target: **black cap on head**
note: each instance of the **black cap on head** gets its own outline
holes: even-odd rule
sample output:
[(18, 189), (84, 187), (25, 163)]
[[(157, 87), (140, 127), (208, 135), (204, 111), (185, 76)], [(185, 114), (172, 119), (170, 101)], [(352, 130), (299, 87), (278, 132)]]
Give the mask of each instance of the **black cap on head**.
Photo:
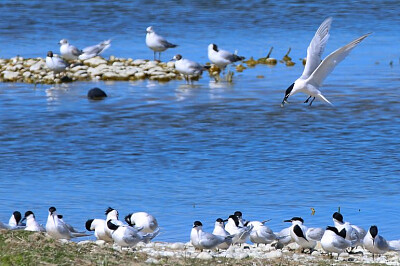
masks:
[(26, 218), (30, 215), (32, 214), (33, 216), (33, 212), (31, 211), (26, 211), (24, 217)]
[(242, 216), (242, 212), (238, 211), (237, 211), (233, 214), (239, 218), (243, 217)]
[(216, 44), (212, 44), (213, 50), (217, 52), (218, 52), (218, 46)]
[(215, 222), (223, 223), (225, 221), (221, 218), (219, 218), (215, 220), (217, 221)]
[(54, 207), (50, 207), (49, 210), (50, 213), (52, 213), (56, 211), (56, 208)]
[(300, 217), (294, 217), (290, 220), (293, 221), (301, 221), (299, 222), (304, 223), (304, 220)]
[(15, 211), (14, 210), (13, 215), (15, 219), (17, 224), (21, 221), (22, 217), (21, 213), (19, 211)]
[(182, 55), (178, 54), (176, 56), (175, 54), (175, 59), (178, 60), (182, 59)]
[(105, 212), (105, 216), (106, 215), (115, 209), (112, 209), (114, 208), (108, 207)]
[(376, 237), (378, 233), (378, 229), (376, 225), (374, 225), (370, 227), (369, 231), (372, 237), (374, 238)]
[(85, 226), (86, 230), (90, 231), (94, 231), (95, 230), (91, 230), (91, 225), (94, 220), (95, 219), (90, 219), (86, 221)]
[(107, 223), (107, 227), (111, 230), (117, 230), (119, 226), (113, 223), (112, 220), (109, 220)]
[(239, 220), (237, 216), (235, 215), (231, 215), (227, 218), (230, 219), (228, 218), (232, 218), (235, 223), (236, 226), (239, 226)]
[(128, 224), (130, 226), (134, 226), (135, 224), (135, 223), (131, 221), (131, 217), (132, 213), (128, 214), (127, 217), (126, 215), (124, 219)]
[(306, 237), (305, 237), (303, 232), (299, 225), (295, 225), (293, 228), (293, 232), (299, 237), (301, 237), (305, 239), (307, 241), (308, 241)]
[(47, 56), (49, 57), (53, 57), (53, 52), (52, 51), (48, 51)]
[(338, 212), (335, 212), (332, 217), (338, 221), (341, 221), (339, 222), (343, 223), (343, 215)]
[(195, 221), (193, 225), (193, 228), (200, 226), (202, 226), (202, 223), (199, 221)]

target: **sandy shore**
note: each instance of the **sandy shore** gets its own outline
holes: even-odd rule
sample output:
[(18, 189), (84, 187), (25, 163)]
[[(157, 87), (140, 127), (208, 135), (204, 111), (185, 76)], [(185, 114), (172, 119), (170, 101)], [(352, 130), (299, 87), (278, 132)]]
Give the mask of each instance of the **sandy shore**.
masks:
[(218, 251), (198, 251), (189, 243), (167, 243), (163, 242), (141, 243), (131, 248), (122, 248), (114, 244), (110, 244), (103, 241), (78, 241), (56, 240), (43, 233), (38, 233), (22, 231), (9, 231), (1, 230), (0, 235), (0, 265), (29, 265), (46, 264), (69, 265), (73, 264), (86, 265), (146, 265), (150, 264), (169, 265), (354, 265), (367, 264), (400, 265), (399, 254), (395, 252), (389, 252), (372, 260), (372, 254), (360, 247), (355, 250), (354, 254), (344, 253), (332, 259), (318, 247), (312, 254), (304, 254), (297, 250), (294, 244), (279, 250), (270, 245), (255, 245), (245, 244), (241, 246), (232, 246), (228, 250)]

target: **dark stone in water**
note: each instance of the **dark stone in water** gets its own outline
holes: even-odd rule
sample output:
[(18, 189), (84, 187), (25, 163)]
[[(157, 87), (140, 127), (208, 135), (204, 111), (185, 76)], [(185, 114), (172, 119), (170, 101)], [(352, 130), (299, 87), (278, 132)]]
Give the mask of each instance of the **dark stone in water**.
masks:
[(102, 90), (98, 88), (93, 88), (91, 89), (90, 89), (87, 96), (89, 99), (96, 100), (100, 100), (106, 97), (107, 97), (106, 93)]

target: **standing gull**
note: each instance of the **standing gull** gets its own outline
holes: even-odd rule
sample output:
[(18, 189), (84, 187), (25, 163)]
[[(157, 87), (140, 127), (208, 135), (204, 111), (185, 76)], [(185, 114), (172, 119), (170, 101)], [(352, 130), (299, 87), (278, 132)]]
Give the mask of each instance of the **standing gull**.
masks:
[(192, 82), (192, 78), (197, 77), (201, 75), (203, 71), (209, 68), (209, 66), (204, 66), (196, 62), (187, 59), (182, 57), (179, 53), (173, 57), (173, 60), (175, 60), (175, 68), (178, 72), (182, 74), (188, 84)]
[(154, 60), (156, 60), (156, 52), (160, 53), (159, 54), (159, 61), (161, 56), (161, 52), (162, 52), (169, 48), (174, 48), (178, 46), (176, 45), (171, 43), (166, 40), (155, 32), (152, 26), (149, 26), (146, 30), (147, 34), (146, 35), (146, 44), (150, 49), (154, 51)]
[(307, 50), (307, 61), (302, 75), (293, 84), (289, 86), (285, 92), (285, 95), (281, 105), (283, 107), (289, 97), (299, 92), (303, 92), (309, 96), (305, 102), (308, 103), (311, 98), (310, 107), (316, 98), (332, 106), (331, 102), (324, 97), (319, 89), (325, 79), (334, 69), (351, 51), (354, 48), (363, 40), (371, 34), (369, 33), (358, 38), (346, 45), (336, 50), (328, 56), (321, 62), (321, 56), (323, 52), (330, 35), (329, 34), (332, 18), (327, 18), (319, 27)]
[(225, 69), (226, 66), (232, 63), (246, 59), (244, 58), (246, 57), (236, 55), (225, 50), (218, 49), (218, 46), (215, 44), (209, 44), (208, 49), (208, 57), (210, 61), (221, 69)]
[(66, 60), (76, 60), (82, 53), (82, 51), (76, 47), (70, 44), (67, 39), (63, 39), (59, 41), (60, 49), (60, 53), (62, 57)]

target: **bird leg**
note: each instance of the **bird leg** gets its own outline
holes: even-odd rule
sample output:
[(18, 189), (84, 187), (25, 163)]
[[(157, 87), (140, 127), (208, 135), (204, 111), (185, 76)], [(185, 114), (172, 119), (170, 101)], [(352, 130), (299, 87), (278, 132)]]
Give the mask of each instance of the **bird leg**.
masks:
[(309, 96), (306, 100), (305, 102), (304, 100), (304, 103), (308, 103), (308, 102), (312, 96)]
[(154, 62), (156, 59), (156, 51), (154, 51)]
[(310, 106), (311, 106), (313, 102), (315, 99), (315, 98), (314, 96), (309, 105)]

